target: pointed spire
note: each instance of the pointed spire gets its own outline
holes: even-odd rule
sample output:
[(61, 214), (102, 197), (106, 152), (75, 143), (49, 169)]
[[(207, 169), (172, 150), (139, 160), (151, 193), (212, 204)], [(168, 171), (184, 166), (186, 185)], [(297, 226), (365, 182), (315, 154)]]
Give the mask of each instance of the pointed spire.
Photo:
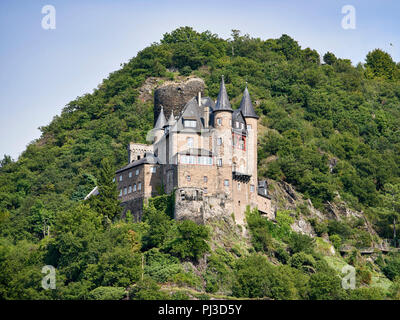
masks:
[(169, 126), (173, 126), (175, 123), (175, 118), (173, 114), (173, 111), (171, 111), (171, 114), (168, 121), (167, 125)]
[(239, 109), (242, 113), (243, 117), (255, 118), (257, 119), (259, 118), (255, 112), (253, 107), (249, 93), (247, 86), (247, 81), (246, 83), (246, 87), (244, 91), (242, 99), (240, 105)]
[(222, 75), (221, 83), (219, 92), (215, 108), (214, 110), (217, 111), (222, 111), (220, 110), (227, 111), (233, 111), (230, 104), (228, 95), (227, 94), (224, 81), (224, 76)]
[(163, 106), (161, 106), (161, 108), (158, 118), (154, 127), (154, 129), (162, 129), (165, 125), (167, 121), (166, 120), (163, 110)]

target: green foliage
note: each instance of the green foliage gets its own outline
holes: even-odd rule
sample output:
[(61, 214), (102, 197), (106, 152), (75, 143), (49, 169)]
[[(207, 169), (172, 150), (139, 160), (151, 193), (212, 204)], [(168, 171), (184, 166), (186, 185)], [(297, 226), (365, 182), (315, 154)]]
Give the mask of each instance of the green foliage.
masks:
[(386, 261), (385, 260), (386, 264), (382, 269), (382, 270), (386, 277), (390, 279), (390, 280), (394, 280), (395, 278), (400, 276), (400, 256), (396, 255), (395, 255), (391, 257), (389, 257)]
[(269, 231), (269, 221), (266, 219), (261, 217), (257, 209), (253, 209), (251, 212), (249, 208), (247, 208), (246, 215), (246, 220), (250, 229), (252, 245), (253, 245), (256, 251), (260, 251), (267, 252), (271, 249), (272, 245), (272, 237)]
[(366, 68), (367, 75), (371, 75), (373, 77), (381, 77), (387, 79), (391, 79), (393, 78), (396, 65), (389, 54), (379, 49), (375, 49), (367, 54), (366, 59)]
[(290, 266), (303, 271), (306, 272), (314, 272), (315, 270), (316, 262), (312, 255), (310, 255), (304, 252), (298, 252), (292, 255), (289, 261)]
[(146, 279), (140, 281), (129, 291), (129, 295), (130, 299), (135, 300), (168, 300), (169, 296), (164, 292), (160, 290), (160, 287), (153, 279), (149, 278), (144, 278)]
[(122, 287), (97, 287), (97, 288), (91, 291), (88, 296), (89, 300), (121, 300), (125, 295), (125, 289)]
[(169, 243), (166, 248), (166, 251), (170, 252), (173, 255), (175, 255), (181, 259), (186, 259), (186, 258), (198, 260), (201, 257), (210, 249), (206, 241), (209, 239), (209, 232), (207, 228), (202, 225), (197, 225), (194, 221), (186, 220), (181, 222), (177, 222), (177, 230), (178, 234), (176, 238)]
[(342, 240), (340, 236), (336, 234), (334, 234), (330, 236), (329, 239), (332, 243), (335, 249), (338, 250), (339, 250), (342, 244)]
[[(398, 136), (400, 112), (400, 93), (399, 68), (388, 54), (378, 49), (368, 53), (365, 65), (352, 66), (351, 61), (338, 58), (328, 51), (321, 66), (319, 54), (310, 48), (302, 49), (296, 41), (287, 35), (274, 39), (262, 40), (233, 30), (231, 39), (222, 39), (208, 31), (199, 33), (190, 27), (182, 27), (164, 35), (162, 40), (145, 48), (106, 79), (95, 90), (72, 101), (46, 126), (41, 127), (42, 136), (31, 143), (16, 161), (5, 155), (0, 163), (0, 299), (77, 299), (100, 298), (123, 287), (133, 287), (131, 299), (161, 299), (170, 297), (159, 290), (158, 282), (172, 281), (195, 287), (205, 285), (208, 292), (229, 291), (234, 281), (234, 295), (242, 297), (269, 297), (279, 299), (335, 299), (343, 297), (336, 274), (313, 251), (313, 243), (308, 237), (294, 234), (290, 227), (294, 220), (289, 211), (277, 211), (276, 224), (263, 218), (255, 211), (248, 213), (251, 241), (256, 251), (278, 259), (285, 266), (274, 266), (258, 255), (246, 256), (247, 249), (241, 250), (239, 262), (235, 265), (233, 256), (217, 249), (207, 258), (208, 264), (202, 279), (190, 272), (183, 271), (177, 259), (197, 259), (209, 251), (207, 228), (188, 222), (172, 221), (172, 198), (163, 194), (150, 200), (142, 223), (133, 223), (128, 214), (125, 221), (119, 221), (121, 211), (113, 178), (115, 169), (126, 163), (125, 145), (130, 141), (144, 143), (146, 134), (153, 126), (153, 102), (138, 99), (144, 81), (150, 76), (172, 81), (178, 73), (166, 70), (179, 70), (181, 75), (197, 74), (204, 78), (209, 96), (214, 99), (218, 93), (220, 76), (224, 73), (229, 97), (236, 108), (246, 80), (262, 127), (258, 143), (259, 176), (289, 182), (317, 207), (322, 210), (326, 201), (332, 201), (337, 194), (354, 208), (364, 212), (381, 237), (393, 239), (393, 228), (400, 229), (400, 140)], [(328, 233), (335, 246), (349, 243), (358, 247), (369, 246), (373, 239), (359, 224), (345, 221), (312, 222), (318, 235)], [(57, 293), (41, 290), (41, 266), (52, 263), (57, 269)], [(393, 280), (399, 275), (398, 258), (393, 256), (378, 262), (386, 276)], [(352, 299), (381, 297), (381, 291), (361, 288), (346, 294)], [(97, 184), (100, 194), (85, 201), (81, 201)], [(349, 262), (359, 267), (361, 260), (357, 252), (349, 256)], [(390, 298), (399, 298), (398, 283), (394, 281)], [(141, 256), (145, 259), (144, 269), (145, 279), (141, 282)], [(362, 271), (363, 282), (368, 283), (368, 271)], [(317, 271), (313, 274), (310, 265)]]
[(92, 208), (103, 215), (105, 223), (108, 224), (121, 212), (121, 208), (120, 203), (118, 199), (118, 195), (116, 183), (112, 181), (115, 176), (115, 171), (109, 159), (106, 158), (101, 161), (101, 167), (97, 181), (99, 194), (98, 196), (94, 196), (90, 198), (89, 202)]
[(341, 287), (341, 282), (340, 278), (336, 275), (332, 273), (324, 272), (318, 272), (310, 276), (309, 287), (310, 287), (309, 292), (309, 298), (312, 300), (337, 300), (343, 298), (343, 290)]
[(144, 270), (146, 275), (157, 281), (159, 283), (163, 283), (173, 279), (173, 277), (180, 272), (183, 272), (182, 267), (178, 259), (168, 254), (162, 253), (157, 249), (153, 248), (146, 252), (145, 253), (145, 265)]
[(294, 253), (303, 252), (308, 253), (312, 253), (315, 245), (315, 239), (312, 238), (304, 234), (292, 232), (290, 235), (289, 240), (289, 247), (291, 252)]
[(158, 210), (151, 203), (149, 206), (145, 206), (143, 212), (143, 221), (147, 223), (149, 226), (148, 232), (144, 235), (142, 240), (143, 244), (143, 249), (148, 249), (154, 247), (161, 247), (169, 236), (173, 224), (171, 220), (164, 211)]
[(233, 287), (233, 296), (240, 297), (258, 298), (267, 297), (275, 299), (292, 299), (299, 298), (299, 288), (296, 288), (296, 284), (300, 284), (294, 280), (293, 274), (290, 268), (276, 267), (269, 263), (264, 256), (258, 255), (252, 255), (248, 257), (239, 259), (237, 262), (235, 273), (236, 273), (236, 281)]

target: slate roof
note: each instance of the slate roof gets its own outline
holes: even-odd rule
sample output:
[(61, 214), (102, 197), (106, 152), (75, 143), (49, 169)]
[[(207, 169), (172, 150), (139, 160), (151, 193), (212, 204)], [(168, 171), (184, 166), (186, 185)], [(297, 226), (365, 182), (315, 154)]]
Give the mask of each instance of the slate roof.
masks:
[(173, 126), (176, 122), (175, 117), (174, 119), (173, 111), (171, 111), (171, 115), (170, 116), (167, 124), (165, 125), (168, 126)]
[(224, 81), (224, 77), (222, 76), (220, 88), (217, 100), (214, 111), (233, 111), (230, 104), (228, 95), (227, 94), (225, 85)]
[(155, 129), (161, 129), (165, 126), (167, 122), (163, 111), (163, 107), (161, 105), (161, 110), (155, 125), (154, 128)]
[(259, 118), (255, 112), (251, 100), (247, 87), (246, 85), (240, 105), (239, 109), (240, 109), (244, 117), (254, 118), (258, 119)]
[(118, 173), (126, 170), (132, 168), (136, 167), (143, 164), (157, 164), (159, 163), (159, 159), (157, 157), (150, 153), (146, 153), (146, 156), (140, 159), (133, 162), (132, 162), (126, 166), (116, 171), (116, 173)]
[[(234, 132), (246, 135), (247, 133), (247, 131), (245, 119), (244, 119), (240, 109), (237, 109), (233, 111), (232, 118), (232, 129)], [(236, 128), (236, 122), (239, 122), (239, 128)], [(243, 128), (242, 130), (242, 125), (240, 124), (243, 124)]]

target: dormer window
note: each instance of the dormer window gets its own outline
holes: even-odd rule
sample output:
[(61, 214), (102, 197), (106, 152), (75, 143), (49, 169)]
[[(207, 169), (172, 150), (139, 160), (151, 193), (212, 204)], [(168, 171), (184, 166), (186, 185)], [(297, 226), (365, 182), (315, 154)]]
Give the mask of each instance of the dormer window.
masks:
[(189, 128), (195, 128), (196, 126), (196, 120), (184, 120), (184, 127)]
[(222, 125), (222, 119), (221, 118), (217, 118), (217, 125), (220, 126)]

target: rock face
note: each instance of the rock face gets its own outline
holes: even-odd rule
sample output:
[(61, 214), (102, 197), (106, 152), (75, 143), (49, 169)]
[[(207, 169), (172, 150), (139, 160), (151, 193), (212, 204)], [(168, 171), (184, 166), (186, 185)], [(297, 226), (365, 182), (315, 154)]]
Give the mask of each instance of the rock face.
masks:
[(203, 80), (199, 78), (190, 78), (184, 81), (176, 82), (169, 81), (165, 83), (155, 90), (154, 95), (154, 121), (156, 121), (158, 117), (161, 108), (161, 104), (164, 108), (164, 113), (167, 119), (168, 119), (173, 110), (174, 115), (178, 115), (182, 110), (185, 105), (189, 100), (195, 96), (199, 96), (198, 95), (199, 90), (203, 95), (205, 87), (205, 84)]

